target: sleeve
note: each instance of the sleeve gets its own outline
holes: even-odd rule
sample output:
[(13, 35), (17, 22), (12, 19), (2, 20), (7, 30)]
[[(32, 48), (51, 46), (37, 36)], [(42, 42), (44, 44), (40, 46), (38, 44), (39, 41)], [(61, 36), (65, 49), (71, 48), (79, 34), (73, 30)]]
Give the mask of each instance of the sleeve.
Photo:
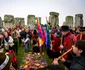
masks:
[(10, 35), (9, 37), (9, 41), (7, 42), (12, 43), (13, 43), (13, 39)]
[(29, 37), (28, 39), (27, 37), (25, 40), (25, 44), (27, 41), (30, 41)]
[(66, 60), (68, 61), (63, 62), (66, 67), (69, 68), (71, 64), (71, 61), (70, 60)]

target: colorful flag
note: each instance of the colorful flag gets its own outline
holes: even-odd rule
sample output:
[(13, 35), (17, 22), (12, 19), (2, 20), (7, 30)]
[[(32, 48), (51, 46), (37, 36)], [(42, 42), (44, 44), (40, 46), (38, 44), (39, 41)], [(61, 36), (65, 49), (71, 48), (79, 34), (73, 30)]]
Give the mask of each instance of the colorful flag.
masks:
[(46, 47), (50, 49), (51, 49), (51, 45), (50, 47), (51, 42), (50, 31), (50, 27), (49, 27), (47, 19), (46, 20), (46, 24), (47, 22), (46, 29)]
[(39, 43), (40, 47), (45, 41), (45, 34), (43, 29), (41, 25), (39, 19), (38, 22), (37, 27), (38, 31)]

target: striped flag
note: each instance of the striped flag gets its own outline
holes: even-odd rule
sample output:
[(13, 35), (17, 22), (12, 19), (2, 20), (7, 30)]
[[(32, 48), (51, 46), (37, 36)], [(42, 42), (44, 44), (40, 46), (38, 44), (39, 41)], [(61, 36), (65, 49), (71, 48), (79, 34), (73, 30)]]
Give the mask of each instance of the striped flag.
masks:
[(46, 24), (47, 22), (46, 29), (46, 47), (50, 49), (51, 49), (51, 44), (50, 46), (51, 42), (50, 31), (50, 25), (49, 27), (48, 22), (46, 18)]
[(45, 34), (43, 29), (41, 25), (39, 20), (38, 19), (37, 29), (38, 31), (39, 43), (40, 47), (45, 41)]

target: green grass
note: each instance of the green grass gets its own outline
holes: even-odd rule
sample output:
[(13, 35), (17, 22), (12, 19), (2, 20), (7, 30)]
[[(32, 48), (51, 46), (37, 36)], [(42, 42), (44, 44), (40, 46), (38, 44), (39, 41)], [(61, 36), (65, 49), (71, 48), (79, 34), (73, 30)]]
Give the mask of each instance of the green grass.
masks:
[(18, 63), (17, 70), (19, 70), (19, 68), (21, 64), (22, 60), (24, 56), (25, 51), (24, 53), (24, 47), (23, 47), (19, 45), (18, 48), (18, 53), (17, 57)]

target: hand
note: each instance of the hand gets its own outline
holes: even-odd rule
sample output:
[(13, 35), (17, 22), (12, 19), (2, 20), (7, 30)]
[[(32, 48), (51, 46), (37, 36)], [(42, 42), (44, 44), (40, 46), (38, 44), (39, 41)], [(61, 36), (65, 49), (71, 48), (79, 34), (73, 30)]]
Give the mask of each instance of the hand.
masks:
[(65, 47), (62, 45), (61, 44), (59, 48), (62, 49)]
[(52, 64), (57, 65), (59, 65), (58, 60), (56, 59), (54, 59), (52, 63)]
[(62, 57), (60, 60), (63, 62), (67, 61)]

